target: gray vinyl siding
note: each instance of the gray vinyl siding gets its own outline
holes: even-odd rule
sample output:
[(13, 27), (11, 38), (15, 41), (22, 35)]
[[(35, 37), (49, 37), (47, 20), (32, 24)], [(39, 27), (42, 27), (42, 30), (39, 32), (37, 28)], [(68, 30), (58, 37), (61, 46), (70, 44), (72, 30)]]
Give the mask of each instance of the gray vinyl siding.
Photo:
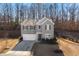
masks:
[[(42, 38), (45, 38), (45, 34), (49, 34), (53, 37), (51, 38), (54, 38), (54, 24), (53, 24), (49, 21), (47, 20), (46, 22), (41, 25), (40, 23), (40, 27), (41, 26), (39, 30), (39, 25), (37, 25), (36, 24), (35, 29), (30, 29), (32, 30), (28, 29), (24, 28), (26, 29), (23, 29), (23, 25), (21, 25), (21, 34), (35, 34), (39, 32), (42, 34)], [(51, 25), (51, 28), (48, 30), (45, 29), (45, 25), (48, 25), (46, 24)], [(51, 29), (51, 30), (50, 31), (50, 29)]]
[[(45, 35), (46, 34), (51, 34), (53, 39), (54, 35), (54, 26), (50, 21), (46, 21), (42, 26), (42, 31), (43, 35), (42, 36), (44, 39)], [(51, 25), (51, 30), (47, 30), (45, 29), (45, 25), (47, 25), (47, 24)]]
[(23, 33), (23, 25), (21, 25), (21, 37)]
[[(36, 32), (42, 32), (42, 26), (41, 25), (38, 25), (36, 27)], [(40, 30), (39, 27), (39, 26), (40, 26)]]

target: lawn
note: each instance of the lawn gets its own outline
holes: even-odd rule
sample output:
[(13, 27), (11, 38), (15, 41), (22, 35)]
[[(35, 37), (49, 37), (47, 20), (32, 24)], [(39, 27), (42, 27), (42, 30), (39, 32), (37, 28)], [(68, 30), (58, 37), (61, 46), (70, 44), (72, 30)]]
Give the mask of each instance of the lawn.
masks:
[(2, 39), (1, 37), (0, 42), (0, 53), (5, 53), (10, 50), (14, 47), (15, 47), (19, 40), (17, 39)]

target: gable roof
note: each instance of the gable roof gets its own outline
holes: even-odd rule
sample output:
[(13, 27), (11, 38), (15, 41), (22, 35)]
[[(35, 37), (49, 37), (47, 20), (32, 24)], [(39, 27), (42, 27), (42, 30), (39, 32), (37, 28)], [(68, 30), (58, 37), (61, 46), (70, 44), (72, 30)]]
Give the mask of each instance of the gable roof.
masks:
[(50, 21), (54, 26), (54, 22), (52, 21), (53, 20), (45, 17), (43, 18), (36, 23), (36, 25), (40, 25), (44, 24), (47, 20)]
[(52, 19), (44, 17), (44, 18), (41, 19), (37, 21), (33, 20), (34, 19), (25, 20), (20, 24), (26, 26), (31, 26), (40, 25), (44, 24), (46, 21), (50, 21), (54, 26), (54, 21), (53, 23)]
[(21, 24), (21, 25), (30, 26), (35, 26), (36, 25), (36, 21), (31, 19), (29, 20), (24, 20)]

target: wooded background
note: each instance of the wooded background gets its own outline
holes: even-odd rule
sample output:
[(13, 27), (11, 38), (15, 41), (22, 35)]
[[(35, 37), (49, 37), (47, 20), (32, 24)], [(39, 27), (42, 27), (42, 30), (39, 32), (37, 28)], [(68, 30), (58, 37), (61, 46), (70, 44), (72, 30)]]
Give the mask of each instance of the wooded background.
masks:
[(55, 29), (59, 30), (74, 31), (79, 31), (79, 4), (71, 3), (63, 3), (65, 4), (61, 3), (51, 3), (53, 4), (49, 3), (29, 3), (31, 4), (27, 3), (26, 4), (24, 3), (4, 3), (0, 4), (0, 32), (3, 31), (12, 31), (16, 30), (20, 32), (20, 23), (25, 20), (28, 19), (39, 20), (44, 17), (44, 16), (52, 19), (53, 21), (54, 23), (55, 21)]
[[(34, 19), (38, 20), (45, 16), (46, 17), (51, 18), (55, 23), (55, 28), (59, 29), (70, 30), (79, 30), (79, 23), (78, 25), (79, 21), (79, 4), (73, 4), (75, 3), (69, 4), (70, 3), (61, 4), (63, 3), (59, 4), (54, 3), (50, 4), (52, 3), (49, 4), (45, 3), (46, 4), (38, 3), (32, 3), (28, 4), (22, 3), (15, 3), (17, 4), (13, 3), (12, 4), (8, 3), (3, 3), (1, 4), (0, 5), (0, 29), (3, 29), (1, 30), (5, 29), (10, 30), (8, 29), (12, 30), (10, 29), (15, 29), (19, 23), (20, 24), (23, 20), (28, 19)], [(11, 24), (8, 26), (6, 25)], [(11, 27), (13, 28), (8, 28)], [(5, 24), (5, 28), (4, 26)]]

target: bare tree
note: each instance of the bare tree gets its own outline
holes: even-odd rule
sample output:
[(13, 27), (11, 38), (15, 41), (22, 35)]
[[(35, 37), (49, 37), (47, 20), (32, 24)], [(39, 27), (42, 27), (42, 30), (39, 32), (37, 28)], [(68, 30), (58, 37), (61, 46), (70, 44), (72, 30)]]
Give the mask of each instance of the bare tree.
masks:
[(16, 14), (15, 19), (16, 23), (18, 24), (20, 20), (20, 4), (16, 3), (18, 4), (15, 4), (15, 9), (16, 7), (15, 12), (15, 16)]
[(69, 7), (70, 19), (70, 26), (71, 30), (74, 30), (75, 24), (75, 18), (76, 6), (75, 4), (71, 4), (70, 9)]

